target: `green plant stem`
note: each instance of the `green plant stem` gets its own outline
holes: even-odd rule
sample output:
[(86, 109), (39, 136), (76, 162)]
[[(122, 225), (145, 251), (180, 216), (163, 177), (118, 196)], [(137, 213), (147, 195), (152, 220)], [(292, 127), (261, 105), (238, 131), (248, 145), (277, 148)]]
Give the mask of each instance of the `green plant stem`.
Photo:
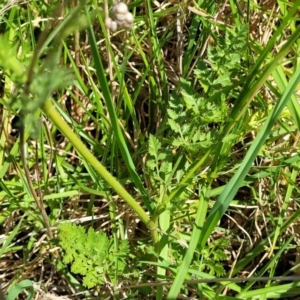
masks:
[(179, 195), (186, 189), (186, 185), (187, 183), (192, 177), (197, 170), (204, 164), (211, 153), (213, 149), (209, 149), (201, 158), (199, 161), (197, 161), (190, 167), (188, 172), (178, 185), (164, 201), (163, 203), (158, 206), (153, 215), (152, 219), (155, 223), (158, 217), (162, 212), (166, 210), (166, 207), (169, 202), (174, 198)]
[(158, 235), (155, 224), (146, 213), (143, 209), (136, 201), (124, 188), (106, 169), (95, 157), (87, 148), (61, 117), (50, 100), (48, 99), (42, 108), (44, 112), (57, 128), (65, 135), (75, 148), (80, 155), (87, 160), (90, 164), (103, 179), (115, 190), (117, 194), (123, 198), (130, 207), (134, 210), (150, 231), (154, 244), (158, 243)]
[[(210, 195), (210, 191), (207, 187), (203, 186), (202, 189), (201, 195), (199, 200), (199, 204), (195, 220), (189, 246), (182, 262), (179, 268), (173, 283), (166, 299), (177, 299), (179, 293), (191, 263), (194, 255), (195, 250), (199, 242), (199, 241), (205, 220), (207, 212), (209, 199)], [(199, 190), (201, 190), (201, 186), (199, 184)]]
[[(108, 111), (112, 129), (116, 137), (116, 140), (124, 162), (134, 184), (141, 194), (144, 203), (149, 212), (153, 214), (154, 208), (154, 203), (151, 202), (148, 193), (143, 184), (137, 172), (136, 168), (129, 151), (125, 140), (120, 126), (118, 117), (112, 97), (108, 81), (107, 83), (106, 75), (98, 49), (95, 35), (87, 7), (85, 7), (86, 11), (86, 16), (89, 24), (88, 28), (89, 38), (91, 49), (96, 71), (103, 95), (103, 100), (105, 101), (106, 105)], [(99, 19), (100, 23), (103, 21)]]
[(46, 213), (43, 201), (37, 194), (34, 187), (31, 179), (31, 175), (27, 166), (25, 151), (25, 139), (24, 134), (25, 136), (25, 130), (23, 124), (20, 130), (20, 152), (26, 179), (27, 179), (28, 185), (32, 195), (41, 214), (43, 219), (45, 228), (46, 228), (49, 239), (53, 239), (52, 230), (51, 232), (50, 224), (47, 213)]

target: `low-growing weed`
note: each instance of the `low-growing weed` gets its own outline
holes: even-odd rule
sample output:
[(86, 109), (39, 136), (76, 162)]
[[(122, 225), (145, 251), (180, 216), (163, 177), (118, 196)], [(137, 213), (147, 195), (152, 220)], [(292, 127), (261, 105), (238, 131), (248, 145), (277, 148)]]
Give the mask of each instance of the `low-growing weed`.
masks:
[[(67, 264), (71, 264), (71, 269), (72, 273), (81, 275), (83, 278), (83, 285), (88, 288), (99, 286), (108, 280), (115, 282), (119, 276), (123, 274), (126, 266), (126, 262), (125, 258), (129, 255), (129, 244), (127, 240), (123, 240), (119, 245), (117, 252), (113, 247), (113, 240), (108, 238), (106, 234), (101, 231), (95, 232), (93, 228), (90, 227), (87, 232), (86, 232), (84, 227), (76, 225), (72, 223), (66, 222), (58, 226), (59, 234), (59, 243), (64, 251), (63, 262)], [(114, 269), (117, 264), (118, 269)]]

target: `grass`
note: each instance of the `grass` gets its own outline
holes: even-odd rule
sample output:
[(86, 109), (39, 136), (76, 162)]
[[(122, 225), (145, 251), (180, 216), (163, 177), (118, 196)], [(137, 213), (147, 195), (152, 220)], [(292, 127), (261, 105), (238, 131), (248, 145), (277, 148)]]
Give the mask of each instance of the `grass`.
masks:
[[(299, 65), (299, 1), (243, 2), (192, 1), (172, 2), (133, 1), (127, 5), (135, 17), (133, 29), (110, 32), (104, 26), (105, 16), (113, 4), (100, 1), (71, 1), (63, 4), (33, 1), (0, 3), (1, 124), (0, 129), (0, 260), (1, 288), (9, 299), (42, 299), (49, 295), (74, 299), (300, 299), (298, 250), (299, 188), (299, 138), (300, 118), (299, 95), (300, 70)], [(79, 224), (76, 230), (62, 225), (66, 222)]]

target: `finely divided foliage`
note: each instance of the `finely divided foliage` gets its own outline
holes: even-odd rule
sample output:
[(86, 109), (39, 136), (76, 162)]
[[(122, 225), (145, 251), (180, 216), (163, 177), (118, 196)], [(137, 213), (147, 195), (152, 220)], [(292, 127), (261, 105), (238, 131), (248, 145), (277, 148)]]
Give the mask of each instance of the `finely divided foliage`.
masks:
[(299, 99), (300, 68), (298, 59), (300, 34), (299, 19), (300, 1), (149, 1), (90, 0), (58, 1), (33, 0), (0, 2), (0, 297), (3, 289), (8, 300), (23, 299), (134, 299), (298, 299), (300, 295), (299, 270), (299, 168), (300, 164), (299, 147), (300, 110)]
[[(89, 228), (87, 233), (85, 232), (85, 228), (71, 223), (64, 223), (59, 226), (59, 243), (64, 251), (63, 262), (67, 264), (71, 264), (71, 271), (75, 274), (79, 274), (83, 276), (83, 285), (88, 288), (92, 288), (105, 282), (105, 276), (108, 276), (114, 282), (117, 278), (114, 276), (119, 276), (124, 273), (125, 265), (124, 259), (129, 253), (129, 248), (128, 241), (123, 240), (118, 249), (114, 252), (112, 245), (113, 241), (109, 239), (103, 231), (95, 232), (93, 228)], [(114, 270), (114, 261), (117, 257), (118, 261), (118, 269)]]

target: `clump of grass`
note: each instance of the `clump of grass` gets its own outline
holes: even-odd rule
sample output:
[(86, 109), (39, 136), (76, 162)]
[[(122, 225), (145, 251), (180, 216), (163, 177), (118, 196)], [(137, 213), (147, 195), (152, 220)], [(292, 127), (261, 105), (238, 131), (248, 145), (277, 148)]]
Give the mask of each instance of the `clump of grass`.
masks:
[[(287, 298), (298, 294), (299, 286), (294, 281), (299, 268), (296, 260), (294, 266), (289, 265), (291, 255), (297, 256), (297, 219), (300, 211), (297, 206), (299, 114), (298, 92), (300, 79), (297, 53), (300, 30), (296, 27), (299, 3), (273, 3), (273, 9), (250, 2), (246, 5), (210, 3), (153, 3), (147, 0), (123, 4), (78, 1), (61, 4), (33, 1), (16, 6), (0, 6), (1, 127), (0, 132), (0, 191), (3, 240), (0, 252), (4, 288), (13, 300), (21, 292), (34, 296), (33, 283), (40, 282), (44, 291), (54, 291), (61, 296), (77, 293), (88, 299), (96, 298), (97, 292), (103, 298), (138, 298), (174, 299), (185, 296), (207, 299), (248, 299)], [(135, 21), (125, 31), (117, 5), (127, 6)], [(71, 228), (78, 245), (67, 246), (68, 234), (57, 234), (57, 226)], [(120, 26), (116, 32), (106, 21), (109, 16)], [(78, 221), (89, 230), (65, 223)], [(95, 240), (106, 245), (101, 252)], [(247, 278), (243, 283), (238, 277)], [(286, 279), (293, 283), (282, 283)]]

